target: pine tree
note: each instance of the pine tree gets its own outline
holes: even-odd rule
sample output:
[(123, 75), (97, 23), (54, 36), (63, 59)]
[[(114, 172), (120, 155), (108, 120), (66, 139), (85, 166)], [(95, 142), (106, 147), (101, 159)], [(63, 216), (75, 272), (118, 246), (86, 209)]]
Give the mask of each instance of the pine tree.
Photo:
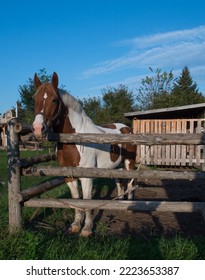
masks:
[(201, 103), (205, 102), (205, 97), (199, 91), (195, 82), (193, 82), (190, 72), (187, 66), (186, 65), (183, 69), (181, 74), (174, 84), (170, 97), (171, 106), (180, 106)]

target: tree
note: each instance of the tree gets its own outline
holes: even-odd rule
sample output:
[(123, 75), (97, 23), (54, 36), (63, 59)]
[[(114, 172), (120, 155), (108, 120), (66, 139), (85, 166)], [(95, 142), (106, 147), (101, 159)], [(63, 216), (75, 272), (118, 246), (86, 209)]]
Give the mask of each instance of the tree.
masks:
[(154, 71), (150, 66), (149, 70), (154, 74), (151, 76), (147, 76), (143, 79), (142, 79), (140, 88), (138, 89), (137, 100), (137, 109), (140, 110), (146, 110), (155, 109), (159, 108), (170, 107), (170, 101), (169, 97), (172, 89), (173, 79), (173, 75), (172, 71), (168, 72), (164, 71), (163, 73), (160, 69), (156, 69), (155, 73)]
[(102, 97), (95, 97), (81, 100), (84, 109), (88, 116), (92, 119), (95, 124), (102, 125), (107, 123), (120, 122), (131, 126), (131, 121), (124, 117), (124, 113), (132, 111), (136, 109), (134, 106), (134, 99), (133, 92), (129, 91), (127, 87), (123, 85), (119, 85), (118, 89), (113, 87), (108, 87), (102, 90)]
[(83, 108), (88, 116), (92, 119), (94, 123), (99, 124), (100, 124), (103, 118), (103, 113), (102, 102), (100, 98), (101, 97), (87, 97), (89, 98), (84, 98), (81, 100), (79, 100)]
[(80, 101), (87, 115), (92, 119), (95, 124), (102, 125), (107, 123), (120, 122), (131, 126), (131, 121), (124, 117), (124, 113), (136, 110), (134, 103), (135, 98), (134, 97), (133, 92), (128, 90), (128, 88), (124, 85), (120, 85), (116, 88), (112, 87), (108, 87), (102, 90), (102, 97), (93, 97), (85, 98)]
[(195, 82), (193, 82), (190, 72), (187, 66), (185, 66), (182, 70), (180, 77), (178, 78), (174, 84), (174, 86), (172, 92), (170, 96), (171, 104), (173, 106), (178, 106), (196, 104), (205, 102), (205, 97), (199, 91)]
[(135, 99), (132, 91), (131, 91), (124, 85), (119, 85), (119, 87), (118, 88), (108, 87), (109, 88), (103, 90), (103, 98), (102, 96), (104, 111), (104, 121), (105, 123), (114, 122), (119, 122), (130, 125), (130, 120), (124, 117), (124, 113), (127, 112), (133, 111), (136, 109), (134, 105), (134, 101)]

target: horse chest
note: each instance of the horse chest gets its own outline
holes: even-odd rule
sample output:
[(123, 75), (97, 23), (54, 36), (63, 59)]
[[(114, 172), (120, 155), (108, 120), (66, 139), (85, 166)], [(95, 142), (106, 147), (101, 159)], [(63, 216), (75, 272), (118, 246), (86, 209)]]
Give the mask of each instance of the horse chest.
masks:
[(80, 154), (76, 146), (77, 145), (71, 144), (63, 144), (59, 143), (57, 147), (57, 159), (60, 166), (70, 166), (74, 167), (79, 166), (80, 160), (81, 159)]

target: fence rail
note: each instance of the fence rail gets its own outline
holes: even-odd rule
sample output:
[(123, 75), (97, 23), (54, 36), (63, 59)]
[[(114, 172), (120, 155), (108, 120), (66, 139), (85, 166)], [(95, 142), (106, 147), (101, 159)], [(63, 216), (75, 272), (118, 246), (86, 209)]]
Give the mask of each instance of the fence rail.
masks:
[(118, 178), (133, 179), (131, 178), (137, 179), (140, 181), (145, 181), (149, 179), (159, 179), (164, 180), (162, 179), (183, 180), (190, 180), (188, 181), (197, 180), (205, 180), (205, 172), (178, 171), (170, 171), (148, 170), (128, 170), (130, 171), (115, 169), (93, 168), (69, 167), (43, 167), (33, 166), (35, 167), (27, 168), (22, 170), (22, 174), (25, 176), (62, 176), (74, 178), (78, 177), (87, 178), (93, 177), (96, 178)]
[(130, 201), (114, 200), (110, 201), (106, 200), (98, 200), (68, 199), (32, 199), (23, 203), (27, 207), (36, 207), (59, 208), (78, 208), (83, 210), (88, 209), (93, 209), (116, 210), (120, 210), (143, 211), (152, 211), (169, 212), (167, 211), (176, 212), (184, 212), (188, 213), (199, 212), (203, 211), (205, 208), (205, 202), (191, 202), (157, 201)]

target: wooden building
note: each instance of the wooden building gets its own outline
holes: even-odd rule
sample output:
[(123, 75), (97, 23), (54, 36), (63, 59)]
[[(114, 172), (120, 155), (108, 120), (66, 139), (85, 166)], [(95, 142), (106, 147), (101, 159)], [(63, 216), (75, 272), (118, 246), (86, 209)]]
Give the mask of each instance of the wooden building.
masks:
[[(204, 103), (175, 107), (144, 111), (125, 113), (125, 116), (133, 120), (133, 132), (137, 134), (139, 133), (143, 134), (182, 133), (205, 133), (205, 103)], [(147, 165), (177, 166), (200, 166), (205, 164), (205, 151), (204, 146), (186, 145), (155, 145), (150, 147), (145, 145), (138, 145), (137, 150), (137, 161)]]

